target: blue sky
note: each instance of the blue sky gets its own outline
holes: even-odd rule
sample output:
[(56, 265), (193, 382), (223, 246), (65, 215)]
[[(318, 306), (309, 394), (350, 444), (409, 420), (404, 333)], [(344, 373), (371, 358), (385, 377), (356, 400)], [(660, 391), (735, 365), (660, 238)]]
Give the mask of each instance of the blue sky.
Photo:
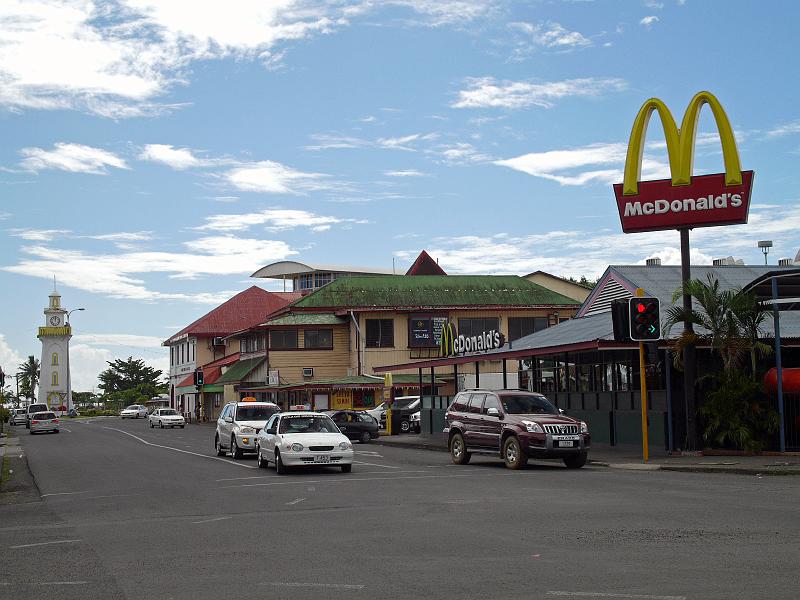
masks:
[[(467, 0), (170, 2), (153, 0), (79, 1), (7, 0), (0, 5), (0, 287), (5, 294), (0, 319), (0, 366), (12, 373), (25, 356), (41, 351), (35, 336), (55, 273), (65, 306), (87, 308), (73, 316), (73, 378), (75, 389), (90, 389), (107, 359), (134, 354), (164, 369), (168, 359), (159, 342), (234, 293), (256, 283), (247, 276), (264, 264), (288, 258), (317, 262), (405, 268), (424, 247), (451, 273), (525, 273), (539, 269), (562, 275), (597, 277), (609, 263), (638, 263), (651, 256), (678, 263), (678, 233), (621, 235), (611, 184), (620, 180), (629, 129), (640, 104), (651, 95), (665, 100), (678, 120), (692, 95), (705, 88), (718, 96), (736, 130), (743, 167), (757, 171), (748, 225), (694, 231), (693, 259), (699, 263), (730, 255), (750, 263), (763, 261), (756, 240), (774, 239), (773, 262), (799, 251), (800, 113), (797, 108), (796, 25), (800, 11), (794, 2), (606, 1), (471, 2)], [(718, 139), (709, 114), (702, 113), (694, 172), (722, 171)], [(644, 178), (668, 176), (661, 126), (654, 119), (645, 154)]]

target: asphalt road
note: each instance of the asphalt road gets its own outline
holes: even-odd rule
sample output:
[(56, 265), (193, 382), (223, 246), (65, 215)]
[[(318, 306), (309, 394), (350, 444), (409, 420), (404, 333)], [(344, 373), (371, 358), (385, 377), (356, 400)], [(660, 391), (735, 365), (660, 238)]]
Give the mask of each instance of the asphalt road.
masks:
[(353, 473), (319, 469), (278, 476), (271, 470), (258, 470), (252, 457), (237, 461), (213, 455), (213, 427), (197, 426), (171, 430), (149, 429), (144, 421), (108, 419), (69, 423), (60, 435), (19, 435), (43, 500), (0, 506), (0, 598), (162, 599), (383, 598), (450, 598), (708, 600), (797, 598), (800, 555), (800, 478), (623, 471), (594, 466), (571, 472), (559, 464), (538, 463), (521, 472), (508, 471), (491, 458), (477, 457), (466, 467), (452, 466), (446, 453), (358, 444)]

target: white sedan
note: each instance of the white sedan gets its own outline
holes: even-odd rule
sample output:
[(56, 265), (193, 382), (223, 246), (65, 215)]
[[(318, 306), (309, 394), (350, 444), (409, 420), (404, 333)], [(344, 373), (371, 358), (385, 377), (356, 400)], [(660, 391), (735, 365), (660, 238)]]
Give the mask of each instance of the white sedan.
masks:
[(121, 411), (120, 416), (122, 419), (129, 418), (147, 418), (148, 414), (147, 407), (140, 405), (130, 405)]
[(177, 426), (181, 428), (185, 427), (185, 419), (173, 409), (169, 408), (161, 408), (156, 410), (151, 414), (149, 415), (148, 420), (150, 427), (153, 428), (156, 426), (163, 428), (168, 427), (173, 428)]
[(340, 466), (341, 470), (346, 473), (351, 471), (354, 458), (353, 444), (338, 428), (328, 415), (314, 412), (288, 412), (273, 415), (258, 435), (256, 441), (256, 454), (259, 467), (267, 467), (270, 462), (274, 463), (278, 474), (285, 474), (287, 467), (302, 466)]

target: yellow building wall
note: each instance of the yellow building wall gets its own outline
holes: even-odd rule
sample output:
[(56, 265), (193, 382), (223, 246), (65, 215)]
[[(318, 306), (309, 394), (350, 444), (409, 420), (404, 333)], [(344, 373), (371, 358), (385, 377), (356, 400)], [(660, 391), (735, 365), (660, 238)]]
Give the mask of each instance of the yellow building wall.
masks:
[(560, 278), (543, 273), (533, 273), (524, 277), (526, 279), (541, 286), (558, 293), (583, 303), (592, 291), (582, 286)]
[(281, 383), (297, 383), (309, 378), (304, 378), (302, 374), (303, 367), (312, 367), (314, 371), (313, 380), (340, 378), (348, 375), (348, 370), (350, 359), (350, 348), (348, 328), (344, 326), (333, 327), (333, 348), (329, 350), (309, 350), (303, 349), (304, 341), (304, 332), (301, 328), (298, 332), (298, 350), (269, 350), (269, 370), (278, 370)]

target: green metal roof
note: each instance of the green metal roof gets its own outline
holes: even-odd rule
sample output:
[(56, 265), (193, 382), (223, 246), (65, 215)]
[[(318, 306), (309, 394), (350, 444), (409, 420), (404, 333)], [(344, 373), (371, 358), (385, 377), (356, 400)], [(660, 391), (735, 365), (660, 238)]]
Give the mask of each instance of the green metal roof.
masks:
[(216, 383), (214, 384), (204, 385), (202, 389), (203, 393), (220, 393), (224, 392), (224, 386)]
[(301, 313), (297, 314), (287, 314), (268, 321), (263, 325), (274, 326), (309, 325), (337, 325), (346, 323), (347, 319), (339, 317), (333, 314), (327, 313)]
[(267, 359), (263, 356), (241, 360), (231, 365), (221, 377), (215, 381), (215, 385), (221, 385), (241, 382), (246, 376)]
[(564, 296), (518, 276), (465, 275), (461, 276), (385, 276), (349, 277), (337, 279), (296, 302), (294, 306), (298, 308), (389, 307), (519, 306), (554, 305), (579, 305), (578, 301)]

